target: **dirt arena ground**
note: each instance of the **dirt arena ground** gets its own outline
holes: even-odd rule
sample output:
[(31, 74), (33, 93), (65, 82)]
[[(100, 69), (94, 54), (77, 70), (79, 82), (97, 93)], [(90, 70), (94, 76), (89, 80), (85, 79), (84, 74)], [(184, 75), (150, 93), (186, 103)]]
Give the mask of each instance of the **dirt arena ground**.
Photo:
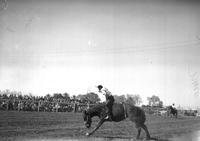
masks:
[[(137, 132), (133, 123), (128, 120), (128, 119), (118, 123), (110, 122), (104, 123), (102, 127), (98, 130), (90, 137), (86, 137), (85, 133), (90, 131), (84, 127), (81, 113), (76, 113), (68, 112), (64, 113), (34, 112), (28, 112), (0, 111), (0, 141), (8, 140), (12, 140), (21, 141), (19, 140), (28, 141), (55, 141), (53, 140), (62, 141), (66, 141), (70, 140), (75, 141), (85, 140), (94, 141), (92, 140), (101, 141), (110, 141), (108, 140), (117, 141), (127, 140), (138, 141), (135, 139)], [(146, 123), (150, 133), (152, 137), (153, 137), (160, 141), (166, 141), (179, 140), (175, 137), (179, 137), (186, 138), (182, 136), (189, 134), (191, 139), (194, 136), (190, 134), (196, 131), (200, 131), (200, 117), (179, 117), (178, 119), (166, 117), (153, 116), (147, 115), (147, 119)], [(97, 124), (97, 118), (93, 118), (92, 128)], [(145, 136), (144, 132), (142, 130), (141, 139), (139, 140), (143, 140)], [(190, 140), (197, 141), (192, 139)]]

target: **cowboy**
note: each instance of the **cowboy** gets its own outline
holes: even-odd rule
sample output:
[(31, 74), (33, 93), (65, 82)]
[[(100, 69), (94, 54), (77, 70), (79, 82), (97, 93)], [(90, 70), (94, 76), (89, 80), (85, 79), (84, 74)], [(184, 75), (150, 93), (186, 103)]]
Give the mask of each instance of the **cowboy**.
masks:
[[(106, 102), (107, 109), (106, 112), (107, 116), (104, 118), (107, 119), (112, 120), (112, 107), (114, 102), (114, 98), (109, 90), (101, 85), (98, 85), (97, 87), (99, 91), (99, 95), (101, 99), (101, 102)], [(101, 96), (104, 95), (103, 97)]]
[(173, 102), (172, 107), (174, 109), (176, 109), (175, 104)]

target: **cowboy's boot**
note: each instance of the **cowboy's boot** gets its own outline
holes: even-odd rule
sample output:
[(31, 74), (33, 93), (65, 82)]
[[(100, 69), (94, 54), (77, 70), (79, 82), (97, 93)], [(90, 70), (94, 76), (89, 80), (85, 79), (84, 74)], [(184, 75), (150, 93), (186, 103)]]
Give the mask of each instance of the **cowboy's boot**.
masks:
[(107, 120), (112, 121), (112, 117), (110, 113), (109, 112), (105, 118)]

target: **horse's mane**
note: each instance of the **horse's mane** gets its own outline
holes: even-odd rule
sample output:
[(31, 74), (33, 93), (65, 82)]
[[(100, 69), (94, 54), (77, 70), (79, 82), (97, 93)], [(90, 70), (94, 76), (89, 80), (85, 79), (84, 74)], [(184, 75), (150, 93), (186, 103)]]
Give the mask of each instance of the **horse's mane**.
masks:
[(105, 103), (100, 103), (92, 107), (87, 110), (87, 113), (94, 115), (99, 115), (100, 112), (105, 109), (106, 105)]

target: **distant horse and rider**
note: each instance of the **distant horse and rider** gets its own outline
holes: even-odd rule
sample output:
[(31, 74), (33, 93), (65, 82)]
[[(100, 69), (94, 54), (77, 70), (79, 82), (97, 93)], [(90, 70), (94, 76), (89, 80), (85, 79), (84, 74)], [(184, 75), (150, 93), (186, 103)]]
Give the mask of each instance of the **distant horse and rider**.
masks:
[(174, 103), (172, 106), (168, 106), (167, 108), (168, 114), (168, 116), (174, 115), (173, 116), (177, 118), (178, 116), (178, 110), (174, 107)]
[[(135, 123), (135, 127), (137, 128), (137, 139), (139, 139), (141, 131), (142, 128), (145, 131), (146, 135), (146, 139), (151, 139), (150, 136), (147, 126), (145, 124), (146, 118), (145, 113), (141, 108), (130, 104), (124, 103), (114, 103), (114, 99), (110, 92), (106, 90), (104, 91), (105, 93), (106, 99), (106, 103), (102, 103), (95, 105), (95, 106), (84, 111), (83, 114), (84, 123), (87, 128), (90, 128), (92, 123), (92, 118), (96, 116), (99, 117), (100, 120), (97, 125), (91, 132), (87, 133), (86, 132), (86, 136), (89, 136), (93, 134), (103, 123), (108, 121), (119, 122), (127, 118), (131, 119), (129, 120)], [(102, 90), (103, 86), (101, 85), (98, 86), (99, 92), (103, 93), (102, 92)], [(107, 102), (108, 101), (109, 103), (109, 99), (113, 99), (111, 100), (112, 102), (110, 106)]]

